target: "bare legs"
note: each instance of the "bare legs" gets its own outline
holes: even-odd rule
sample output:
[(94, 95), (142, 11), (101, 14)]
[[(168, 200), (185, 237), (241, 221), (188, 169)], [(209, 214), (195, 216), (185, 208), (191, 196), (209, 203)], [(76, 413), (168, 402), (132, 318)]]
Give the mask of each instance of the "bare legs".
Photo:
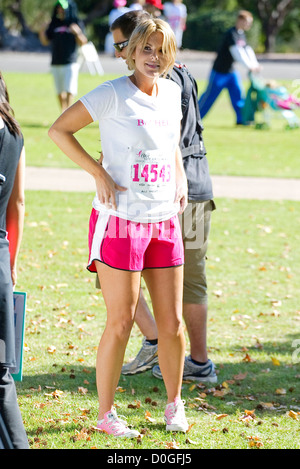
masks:
[(156, 322), (158, 330), (158, 351), (159, 363), (168, 395), (168, 403), (173, 402), (176, 397), (180, 397), (184, 362), (185, 348), (185, 341), (182, 324), (182, 303), (183, 267), (176, 267), (167, 269), (150, 269), (144, 271), (143, 276), (146, 282), (151, 298)]
[[(104, 415), (113, 406), (115, 392), (120, 375), (126, 347), (133, 323), (140, 290), (140, 273), (123, 271), (111, 268), (97, 261), (97, 269), (107, 310), (107, 323), (98, 348), (96, 368), (97, 384), (99, 399), (99, 421)], [(144, 271), (144, 277), (151, 296), (152, 303), (158, 330), (159, 344), (159, 361), (167, 392), (168, 402), (173, 402), (176, 396), (180, 396), (184, 358), (185, 344), (182, 326), (182, 280), (183, 270), (181, 266), (167, 269), (150, 269)]]
[(69, 107), (70, 107), (73, 102), (73, 95), (67, 92), (64, 92), (58, 95), (58, 99), (61, 109), (62, 113), (63, 112)]
[(206, 363), (208, 359), (207, 350), (207, 304), (191, 304), (183, 303), (183, 314), (187, 330), (190, 343), (190, 354), (193, 359), (199, 362)]

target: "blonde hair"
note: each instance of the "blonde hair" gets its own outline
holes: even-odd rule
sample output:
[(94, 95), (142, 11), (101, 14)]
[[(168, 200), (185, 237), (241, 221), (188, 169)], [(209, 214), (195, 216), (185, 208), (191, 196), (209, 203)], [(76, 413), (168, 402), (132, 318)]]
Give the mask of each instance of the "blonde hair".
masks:
[(240, 19), (244, 19), (244, 20), (246, 19), (253, 20), (253, 16), (252, 13), (246, 10), (240, 10), (238, 13), (238, 18)]
[(149, 18), (138, 24), (131, 35), (127, 49), (127, 63), (129, 70), (135, 70), (135, 60), (133, 59), (133, 55), (138, 45), (143, 49), (146, 45), (150, 35), (156, 32), (160, 32), (163, 36), (162, 51), (163, 55), (167, 56), (168, 60), (166, 62), (166, 69), (163, 74), (165, 76), (169, 70), (174, 66), (177, 50), (176, 39), (174, 33), (168, 23), (160, 19), (153, 18)]

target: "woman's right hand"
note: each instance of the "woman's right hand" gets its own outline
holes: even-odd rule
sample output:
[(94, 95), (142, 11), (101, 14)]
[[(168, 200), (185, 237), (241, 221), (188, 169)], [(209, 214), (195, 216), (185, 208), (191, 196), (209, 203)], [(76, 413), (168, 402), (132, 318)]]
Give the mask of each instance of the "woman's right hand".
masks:
[(116, 191), (124, 192), (128, 189), (117, 184), (105, 170), (102, 166), (99, 165), (101, 169), (99, 170), (101, 171), (100, 175), (95, 178), (97, 194), (100, 203), (105, 205), (106, 208), (110, 209), (117, 210), (116, 199)]

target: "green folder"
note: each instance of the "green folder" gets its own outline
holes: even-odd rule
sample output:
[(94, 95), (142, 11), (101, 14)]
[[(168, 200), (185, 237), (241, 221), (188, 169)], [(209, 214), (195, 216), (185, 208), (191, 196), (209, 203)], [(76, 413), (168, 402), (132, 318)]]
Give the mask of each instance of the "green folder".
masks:
[(14, 306), (14, 314), (15, 336), (15, 344), (16, 368), (10, 368), (10, 371), (15, 381), (22, 381), (23, 363), (24, 336), (25, 328), (26, 301), (26, 292), (13, 292)]

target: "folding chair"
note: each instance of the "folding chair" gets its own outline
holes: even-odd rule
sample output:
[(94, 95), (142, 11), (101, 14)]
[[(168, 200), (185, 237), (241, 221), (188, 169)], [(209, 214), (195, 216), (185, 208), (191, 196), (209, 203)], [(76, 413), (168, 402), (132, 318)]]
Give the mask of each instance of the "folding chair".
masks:
[(86, 63), (86, 65), (88, 69), (90, 73), (90, 74), (95, 75), (96, 73), (99, 75), (103, 75), (104, 71), (102, 66), (96, 49), (94, 45), (90, 40), (89, 42), (83, 45), (79, 48), (79, 55), (78, 62), (81, 70)]

